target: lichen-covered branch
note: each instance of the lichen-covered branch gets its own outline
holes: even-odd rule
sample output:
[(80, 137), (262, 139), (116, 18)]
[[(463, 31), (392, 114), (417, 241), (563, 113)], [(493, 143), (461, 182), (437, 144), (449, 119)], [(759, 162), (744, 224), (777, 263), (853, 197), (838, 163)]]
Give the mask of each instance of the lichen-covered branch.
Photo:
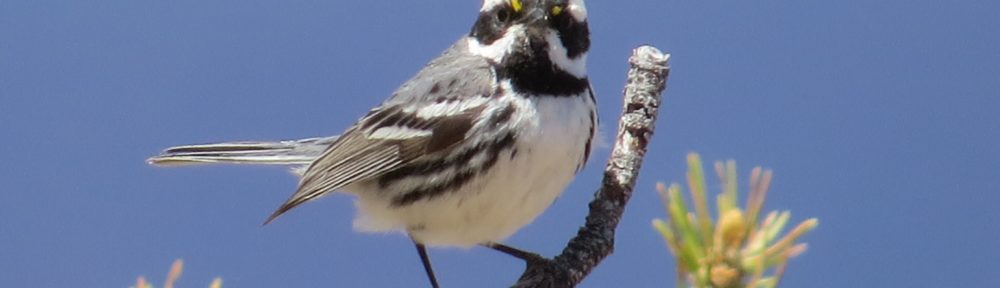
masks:
[(624, 103), (615, 144), (605, 170), (601, 186), (588, 206), (590, 210), (584, 226), (580, 228), (577, 235), (569, 241), (563, 252), (552, 259), (541, 259), (529, 262), (526, 269), (514, 287), (573, 287), (581, 281), (606, 257), (613, 252), (615, 231), (628, 201), (631, 196), (649, 141), (654, 131), (656, 119), (661, 102), (661, 93), (665, 88), (669, 70), (668, 62), (670, 54), (664, 54), (652, 46), (640, 46), (634, 50), (629, 60), (630, 68), (624, 91)]

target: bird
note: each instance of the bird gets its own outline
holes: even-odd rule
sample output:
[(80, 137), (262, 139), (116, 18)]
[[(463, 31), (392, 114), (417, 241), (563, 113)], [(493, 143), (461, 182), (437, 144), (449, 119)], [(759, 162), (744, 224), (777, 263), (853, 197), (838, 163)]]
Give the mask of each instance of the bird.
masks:
[(169, 147), (147, 161), (157, 166), (219, 163), (285, 165), (300, 177), (296, 191), (263, 222), (267, 224), (296, 207), (326, 195), (338, 193), (353, 195), (358, 212), (352, 226), (362, 232), (402, 231), (414, 242), (432, 287), (438, 287), (425, 247), (461, 247), (484, 246), (522, 258), (538, 256), (500, 243), (533, 220), (552, 204), (587, 162), (597, 134), (598, 119), (594, 92), (587, 75), (586, 62), (591, 43), (585, 0), (484, 0), (472, 28), (387, 98), (338, 135), (296, 140), (261, 142), (244, 141)]

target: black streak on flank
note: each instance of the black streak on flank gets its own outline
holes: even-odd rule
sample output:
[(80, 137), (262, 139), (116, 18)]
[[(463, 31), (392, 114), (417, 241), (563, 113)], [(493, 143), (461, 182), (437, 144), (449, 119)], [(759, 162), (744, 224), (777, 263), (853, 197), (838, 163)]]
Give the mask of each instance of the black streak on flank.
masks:
[(421, 186), (424, 188), (414, 189), (392, 199), (391, 207), (400, 207), (408, 205), (423, 199), (430, 199), (441, 195), (451, 190), (459, 188), (470, 180), (475, 175), (474, 171), (468, 170), (460, 173), (456, 173), (448, 182), (438, 183), (437, 185), (429, 186)]
[[(411, 176), (426, 176), (435, 173), (440, 172), (453, 167), (461, 167), (468, 163), (479, 153), (486, 149), (491, 149), (491, 147), (499, 146), (502, 148), (513, 145), (514, 138), (514, 134), (506, 134), (501, 140), (494, 142), (484, 142), (470, 148), (460, 151), (456, 156), (443, 159), (437, 159), (434, 161), (425, 161), (412, 163), (396, 169), (380, 176), (378, 182), (381, 188), (385, 188), (395, 182)], [(495, 145), (495, 143), (500, 143), (500, 145)]]
[[(460, 188), (473, 179), (475, 175), (489, 171), (496, 163), (501, 151), (512, 147), (515, 142), (514, 134), (508, 134), (494, 142), (490, 142), (485, 145), (479, 145), (468, 151), (468, 158), (463, 161), (450, 160), (429, 162), (419, 165), (423, 168), (437, 167), (430, 169), (441, 170), (451, 167), (459, 167), (458, 171), (450, 178), (439, 181), (425, 183), (425, 185), (406, 192), (392, 199), (392, 207), (398, 207), (405, 206), (426, 199), (431, 199)], [(406, 173), (399, 175), (401, 170), (408, 169), (405, 167), (380, 177), (379, 183), (383, 188), (393, 181), (414, 175)], [(480, 167), (465, 167), (469, 159), (481, 152), (489, 156)], [(430, 172), (427, 170), (421, 171), (409, 170), (413, 172)], [(398, 174), (389, 176), (394, 173)]]
[[(593, 136), (595, 131), (595, 127), (593, 123), (595, 123), (595, 116), (592, 112), (589, 117), (590, 122), (592, 125), (589, 128), (588, 132), (589, 137), (586, 141), (584, 148), (584, 152), (582, 160), (577, 167), (577, 172), (579, 172), (585, 165), (589, 158), (591, 152)], [(591, 94), (592, 96), (592, 91)]]

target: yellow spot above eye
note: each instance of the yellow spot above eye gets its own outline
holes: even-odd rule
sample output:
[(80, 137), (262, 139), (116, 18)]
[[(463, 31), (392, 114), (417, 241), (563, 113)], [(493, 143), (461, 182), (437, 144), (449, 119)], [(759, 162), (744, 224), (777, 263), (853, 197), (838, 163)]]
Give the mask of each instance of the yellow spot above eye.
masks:
[(561, 14), (564, 10), (564, 7), (561, 5), (556, 5), (551, 8), (551, 15), (553, 16), (557, 16)]
[(523, 9), (523, 5), (521, 1), (519, 0), (511, 0), (510, 2), (512, 7), (515, 12), (519, 12)]

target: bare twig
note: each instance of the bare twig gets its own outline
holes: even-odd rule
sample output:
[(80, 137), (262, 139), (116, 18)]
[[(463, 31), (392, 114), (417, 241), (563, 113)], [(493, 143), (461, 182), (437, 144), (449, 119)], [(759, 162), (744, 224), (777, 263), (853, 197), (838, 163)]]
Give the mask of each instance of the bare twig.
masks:
[(589, 205), (590, 210), (584, 226), (580, 228), (577, 235), (569, 241), (563, 252), (552, 259), (540, 259), (529, 262), (524, 273), (513, 287), (571, 287), (583, 280), (598, 263), (613, 252), (615, 231), (627, 203), (630, 198), (649, 141), (654, 131), (661, 100), (660, 95), (665, 88), (669, 70), (668, 62), (670, 54), (664, 54), (652, 46), (640, 46), (634, 50), (629, 60), (630, 68), (624, 92), (625, 101), (614, 148), (605, 170), (602, 185)]

